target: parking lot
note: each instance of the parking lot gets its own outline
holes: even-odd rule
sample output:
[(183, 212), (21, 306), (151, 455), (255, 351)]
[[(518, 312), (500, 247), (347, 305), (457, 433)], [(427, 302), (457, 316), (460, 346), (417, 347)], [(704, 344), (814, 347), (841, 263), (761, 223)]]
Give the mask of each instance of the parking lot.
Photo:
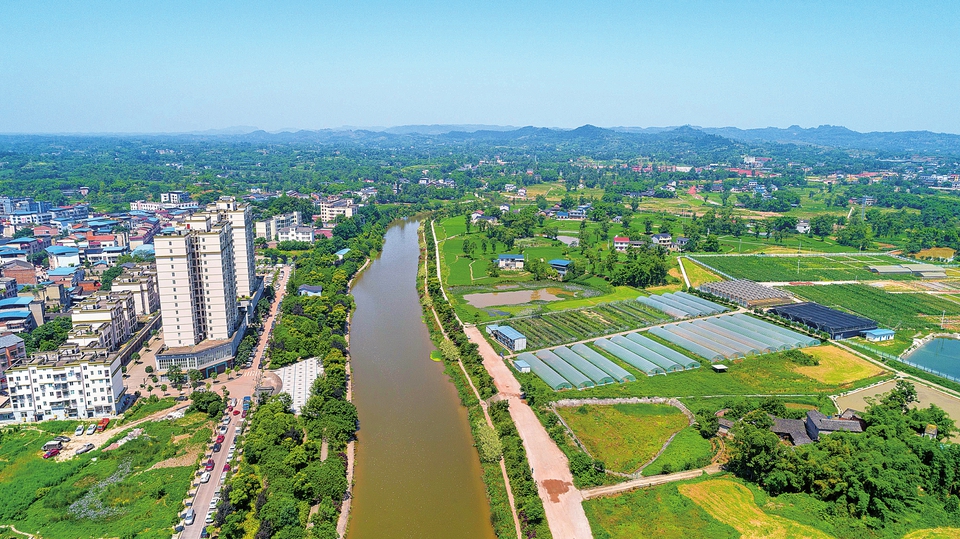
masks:
[(319, 360), (315, 358), (310, 358), (282, 368), (275, 371), (283, 384), (279, 391), (290, 393), (293, 402), (292, 406), (294, 413), (298, 413), (305, 404), (314, 381), (323, 371)]

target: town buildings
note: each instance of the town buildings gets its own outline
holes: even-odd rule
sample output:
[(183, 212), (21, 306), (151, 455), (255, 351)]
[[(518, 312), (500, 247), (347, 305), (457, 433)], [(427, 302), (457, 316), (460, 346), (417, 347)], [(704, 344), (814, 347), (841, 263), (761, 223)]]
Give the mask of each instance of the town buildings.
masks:
[(303, 223), (300, 211), (295, 211), (290, 213), (273, 216), (255, 223), (255, 234), (257, 238), (263, 238), (269, 241), (277, 240), (280, 229), (301, 226)]

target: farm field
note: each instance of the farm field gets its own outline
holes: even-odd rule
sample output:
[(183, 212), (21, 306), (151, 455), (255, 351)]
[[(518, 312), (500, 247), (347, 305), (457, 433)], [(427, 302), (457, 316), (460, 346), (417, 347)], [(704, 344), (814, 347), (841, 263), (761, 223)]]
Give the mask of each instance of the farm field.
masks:
[(806, 254), (825, 253), (850, 253), (850, 247), (837, 244), (834, 240), (827, 238), (822, 240), (818, 237), (813, 237), (805, 235), (787, 235), (779, 243), (772, 239), (754, 237), (750, 234), (744, 234), (740, 238), (730, 235), (724, 235), (719, 237), (722, 253), (733, 254), (741, 254), (764, 253), (770, 254), (777, 253), (795, 254), (799, 251)]
[[(209, 422), (205, 414), (192, 414), (178, 420), (150, 422), (140, 425), (145, 434), (111, 451), (95, 450), (83, 455), (61, 461), (41, 459), (39, 448), (52, 434), (31, 427), (9, 428), (5, 430), (0, 448), (0, 522), (13, 525), (22, 531), (35, 534), (41, 532), (44, 539), (67, 539), (93, 537), (124, 537), (165, 538), (169, 536), (195, 472), (199, 456), (210, 436)], [(56, 434), (72, 436), (76, 421), (65, 422)], [(118, 439), (131, 429), (117, 430), (112, 440)]]
[(682, 257), (678, 257), (678, 264), (682, 264), (692, 287), (697, 287), (702, 284), (708, 282), (713, 282), (723, 280), (719, 276), (711, 272), (700, 265), (689, 261), (683, 262)]
[(680, 431), (659, 457), (642, 471), (642, 476), (650, 476), (699, 468), (703, 467), (709, 464), (714, 455), (714, 450), (710, 440), (704, 439), (694, 427), (689, 426)]
[(824, 383), (844, 385), (861, 379), (880, 375), (888, 372), (878, 366), (862, 359), (847, 351), (832, 345), (804, 348), (802, 352), (818, 359), (821, 364), (816, 366), (795, 366), (794, 370), (804, 375)]
[(680, 410), (670, 405), (652, 404), (620, 404), (608, 406), (587, 405), (557, 408), (557, 412), (564, 420), (592, 456), (604, 462), (607, 469), (624, 473), (631, 473), (647, 462), (657, 453), (668, 438), (688, 425), (688, 419)]
[(680, 493), (689, 498), (702, 508), (715, 519), (734, 528), (746, 539), (757, 539), (773, 537), (788, 539), (828, 539), (833, 537), (814, 528), (786, 518), (766, 513), (757, 504), (752, 492), (741, 484), (728, 480), (716, 479), (690, 484), (684, 484), (677, 487)]
[(847, 284), (843, 285), (827, 285), (783, 287), (796, 295), (829, 307), (847, 311), (875, 320), (882, 327), (900, 330), (921, 330), (928, 331), (940, 329), (941, 316), (945, 314), (946, 320), (945, 329), (955, 329), (960, 327), (960, 302), (935, 295), (920, 293), (892, 293), (873, 286), (858, 284)]
[(896, 258), (883, 255), (834, 254), (819, 256), (765, 256), (759, 255), (727, 256), (700, 256), (692, 255), (691, 258), (708, 267), (736, 278), (767, 282), (828, 281), (911, 280), (916, 278), (908, 275), (884, 276), (870, 272), (866, 266), (899, 264), (904, 263)]
[(540, 316), (507, 320), (502, 322), (523, 333), (527, 338), (527, 349), (534, 350), (559, 345), (646, 326), (670, 320), (670, 316), (630, 299), (617, 302), (607, 303), (584, 309), (544, 313)]

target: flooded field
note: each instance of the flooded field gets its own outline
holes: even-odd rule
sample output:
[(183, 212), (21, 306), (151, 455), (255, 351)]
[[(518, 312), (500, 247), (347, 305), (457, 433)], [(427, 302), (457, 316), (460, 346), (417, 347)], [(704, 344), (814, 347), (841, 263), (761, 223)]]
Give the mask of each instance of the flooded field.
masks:
[[(530, 290), (517, 290), (498, 292), (491, 292), (467, 294), (463, 296), (464, 300), (472, 306), (478, 308), (483, 308), (495, 306), (514, 305), (528, 303), (534, 301), (557, 301), (565, 298), (559, 295), (565, 292), (562, 288), (558, 287), (545, 288)], [(568, 291), (566, 295), (571, 295)]]

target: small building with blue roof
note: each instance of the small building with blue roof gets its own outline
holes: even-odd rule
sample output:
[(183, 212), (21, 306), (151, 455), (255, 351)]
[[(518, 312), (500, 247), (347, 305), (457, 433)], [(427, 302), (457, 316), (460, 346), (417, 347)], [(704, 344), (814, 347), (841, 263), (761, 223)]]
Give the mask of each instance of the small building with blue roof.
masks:
[(565, 276), (569, 268), (573, 261), (562, 259), (554, 259), (549, 261), (550, 266), (558, 273), (561, 278)]
[(500, 269), (517, 270), (522, 270), (524, 266), (524, 255), (520, 254), (500, 254), (498, 257), (498, 266)]
[(872, 329), (861, 331), (861, 336), (870, 342), (875, 342), (892, 340), (895, 336), (895, 331), (888, 329)]
[(50, 267), (55, 269), (64, 267), (79, 266), (81, 262), (78, 248), (55, 245), (46, 248), (49, 258)]
[(490, 335), (497, 341), (512, 351), (517, 352), (526, 349), (527, 341), (524, 335), (510, 326), (502, 325), (492, 325), (486, 326), (486, 332)]

